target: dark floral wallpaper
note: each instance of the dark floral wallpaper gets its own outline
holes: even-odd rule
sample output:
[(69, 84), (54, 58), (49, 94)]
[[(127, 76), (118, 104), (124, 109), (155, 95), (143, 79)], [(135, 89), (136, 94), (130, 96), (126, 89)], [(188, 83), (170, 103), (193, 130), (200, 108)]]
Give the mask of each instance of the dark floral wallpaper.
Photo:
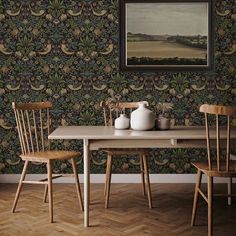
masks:
[[(194, 125), (203, 124), (203, 117), (198, 112), (198, 105), (206, 102), (211, 103), (236, 105), (236, 5), (235, 0), (216, 1), (214, 11), (215, 31), (215, 70), (211, 72), (188, 72), (122, 73), (119, 69), (119, 9), (117, 0), (22, 0), (0, 0), (0, 173), (20, 173), (22, 166), (22, 162), (18, 156), (20, 148), (16, 133), (14, 116), (11, 107), (11, 101), (22, 102), (49, 100), (53, 103), (52, 115), (54, 127), (61, 125), (95, 125), (102, 124), (102, 112), (98, 109), (98, 105), (101, 100), (115, 95), (124, 101), (132, 101), (147, 100), (156, 114), (155, 107), (158, 102), (171, 102), (175, 105), (171, 115), (172, 123), (179, 125)], [(150, 156), (150, 168), (152, 173), (190, 173), (194, 171), (190, 164), (190, 160), (197, 159), (205, 157), (205, 150), (192, 149), (190, 150), (184, 149), (162, 150), (153, 150)], [(138, 170), (138, 161), (135, 157), (129, 158), (124, 157), (116, 160), (113, 167), (115, 172), (134, 172)], [(92, 154), (92, 173), (104, 173), (106, 162), (105, 154), (100, 151)], [(53, 143), (55, 148), (68, 148), (82, 150), (81, 142), (58, 141)], [(68, 162), (54, 164), (54, 172), (71, 170)], [(31, 172), (40, 173), (45, 171), (45, 167), (36, 163), (31, 166)], [(79, 170), (82, 171), (82, 161), (78, 160)]]

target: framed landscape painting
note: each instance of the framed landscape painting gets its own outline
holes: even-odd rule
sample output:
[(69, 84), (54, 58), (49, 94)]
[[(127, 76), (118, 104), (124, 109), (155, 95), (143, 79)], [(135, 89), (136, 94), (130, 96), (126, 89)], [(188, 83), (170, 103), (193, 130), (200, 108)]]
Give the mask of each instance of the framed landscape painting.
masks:
[(120, 65), (122, 70), (187, 70), (211, 70), (213, 66), (213, 42), (212, 1), (210, 0), (120, 0)]

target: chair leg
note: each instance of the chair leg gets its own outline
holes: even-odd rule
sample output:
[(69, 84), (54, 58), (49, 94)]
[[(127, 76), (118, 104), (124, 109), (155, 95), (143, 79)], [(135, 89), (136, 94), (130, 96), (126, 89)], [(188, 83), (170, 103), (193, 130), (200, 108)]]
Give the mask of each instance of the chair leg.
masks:
[(47, 170), (48, 174), (47, 172), (48, 178), (48, 190), (49, 206), (49, 210), (50, 222), (53, 223), (53, 204), (52, 189), (52, 162), (50, 159), (47, 163)]
[(143, 196), (147, 195), (146, 194), (145, 187), (145, 179), (144, 172), (143, 159), (141, 154), (140, 156), (140, 168), (141, 174), (142, 188)]
[[(232, 193), (232, 177), (230, 177), (228, 181), (228, 195), (231, 195)], [(230, 207), (231, 203), (231, 196), (229, 196), (228, 199), (228, 204)]]
[(191, 226), (194, 226), (195, 224), (196, 214), (198, 202), (199, 193), (198, 189), (199, 189), (201, 185), (202, 174), (203, 173), (199, 170), (198, 169), (197, 176), (195, 187), (195, 191), (194, 198), (193, 206), (192, 215)]
[(112, 155), (108, 154), (107, 163), (107, 170), (108, 174), (106, 182), (106, 189), (105, 204), (105, 208), (108, 208), (109, 202), (110, 190), (111, 180), (112, 164)]
[(149, 208), (152, 208), (152, 201), (151, 190), (149, 177), (149, 173), (148, 168), (147, 159), (146, 155), (143, 155), (144, 172), (145, 174), (146, 180), (146, 184), (147, 194), (148, 198)]
[(84, 209), (83, 207), (83, 203), (82, 196), (80, 186), (79, 179), (78, 175), (77, 170), (76, 162), (74, 158), (71, 159), (72, 165), (72, 166), (75, 178), (76, 189), (79, 200), (81, 211), (85, 210)]
[(48, 184), (45, 184), (45, 188), (44, 193), (43, 202), (46, 203), (47, 201), (48, 188)]
[(212, 236), (213, 234), (213, 219), (212, 221), (213, 215), (213, 209), (212, 194), (213, 190), (212, 192), (213, 186), (213, 178), (208, 176), (208, 236)]
[(22, 173), (20, 179), (17, 190), (14, 201), (12, 209), (12, 213), (14, 213), (16, 208), (17, 203), (19, 198), (20, 193), (22, 189), (23, 182), (25, 178), (29, 161), (25, 161)]

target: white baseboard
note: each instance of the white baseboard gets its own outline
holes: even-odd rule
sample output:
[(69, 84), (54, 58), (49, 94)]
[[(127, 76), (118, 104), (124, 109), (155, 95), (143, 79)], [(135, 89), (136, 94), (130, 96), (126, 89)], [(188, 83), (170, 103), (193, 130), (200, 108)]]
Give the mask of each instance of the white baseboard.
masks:
[[(151, 183), (195, 183), (196, 175), (194, 174), (150, 174), (150, 179)], [(112, 174), (112, 183), (140, 183), (141, 179), (140, 174)], [(19, 174), (0, 174), (0, 183), (18, 183), (20, 176)], [(91, 183), (104, 183), (105, 178), (105, 174), (91, 174)], [(69, 176), (59, 178), (54, 180), (53, 182), (56, 183), (74, 183), (74, 179), (71, 175), (67, 175)], [(29, 180), (39, 180), (47, 177), (43, 174), (28, 174), (26, 179)], [(214, 178), (214, 183), (227, 183), (229, 179), (225, 178)], [(83, 183), (83, 174), (79, 174), (80, 182)], [(204, 175), (203, 178), (203, 182), (206, 182), (206, 179)], [(234, 182), (236, 183), (236, 179)]]

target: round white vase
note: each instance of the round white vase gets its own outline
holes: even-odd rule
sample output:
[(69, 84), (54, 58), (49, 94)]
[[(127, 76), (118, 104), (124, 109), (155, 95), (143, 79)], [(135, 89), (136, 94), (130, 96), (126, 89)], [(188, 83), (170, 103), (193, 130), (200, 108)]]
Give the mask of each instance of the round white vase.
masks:
[(116, 118), (115, 121), (115, 128), (118, 129), (122, 130), (124, 129), (128, 129), (130, 126), (130, 119), (125, 116), (127, 115), (123, 114), (120, 114), (120, 117)]
[(139, 107), (131, 113), (131, 128), (134, 130), (138, 130), (142, 131), (149, 130), (153, 129), (155, 125), (155, 118), (153, 112), (147, 108), (145, 103), (139, 103)]

